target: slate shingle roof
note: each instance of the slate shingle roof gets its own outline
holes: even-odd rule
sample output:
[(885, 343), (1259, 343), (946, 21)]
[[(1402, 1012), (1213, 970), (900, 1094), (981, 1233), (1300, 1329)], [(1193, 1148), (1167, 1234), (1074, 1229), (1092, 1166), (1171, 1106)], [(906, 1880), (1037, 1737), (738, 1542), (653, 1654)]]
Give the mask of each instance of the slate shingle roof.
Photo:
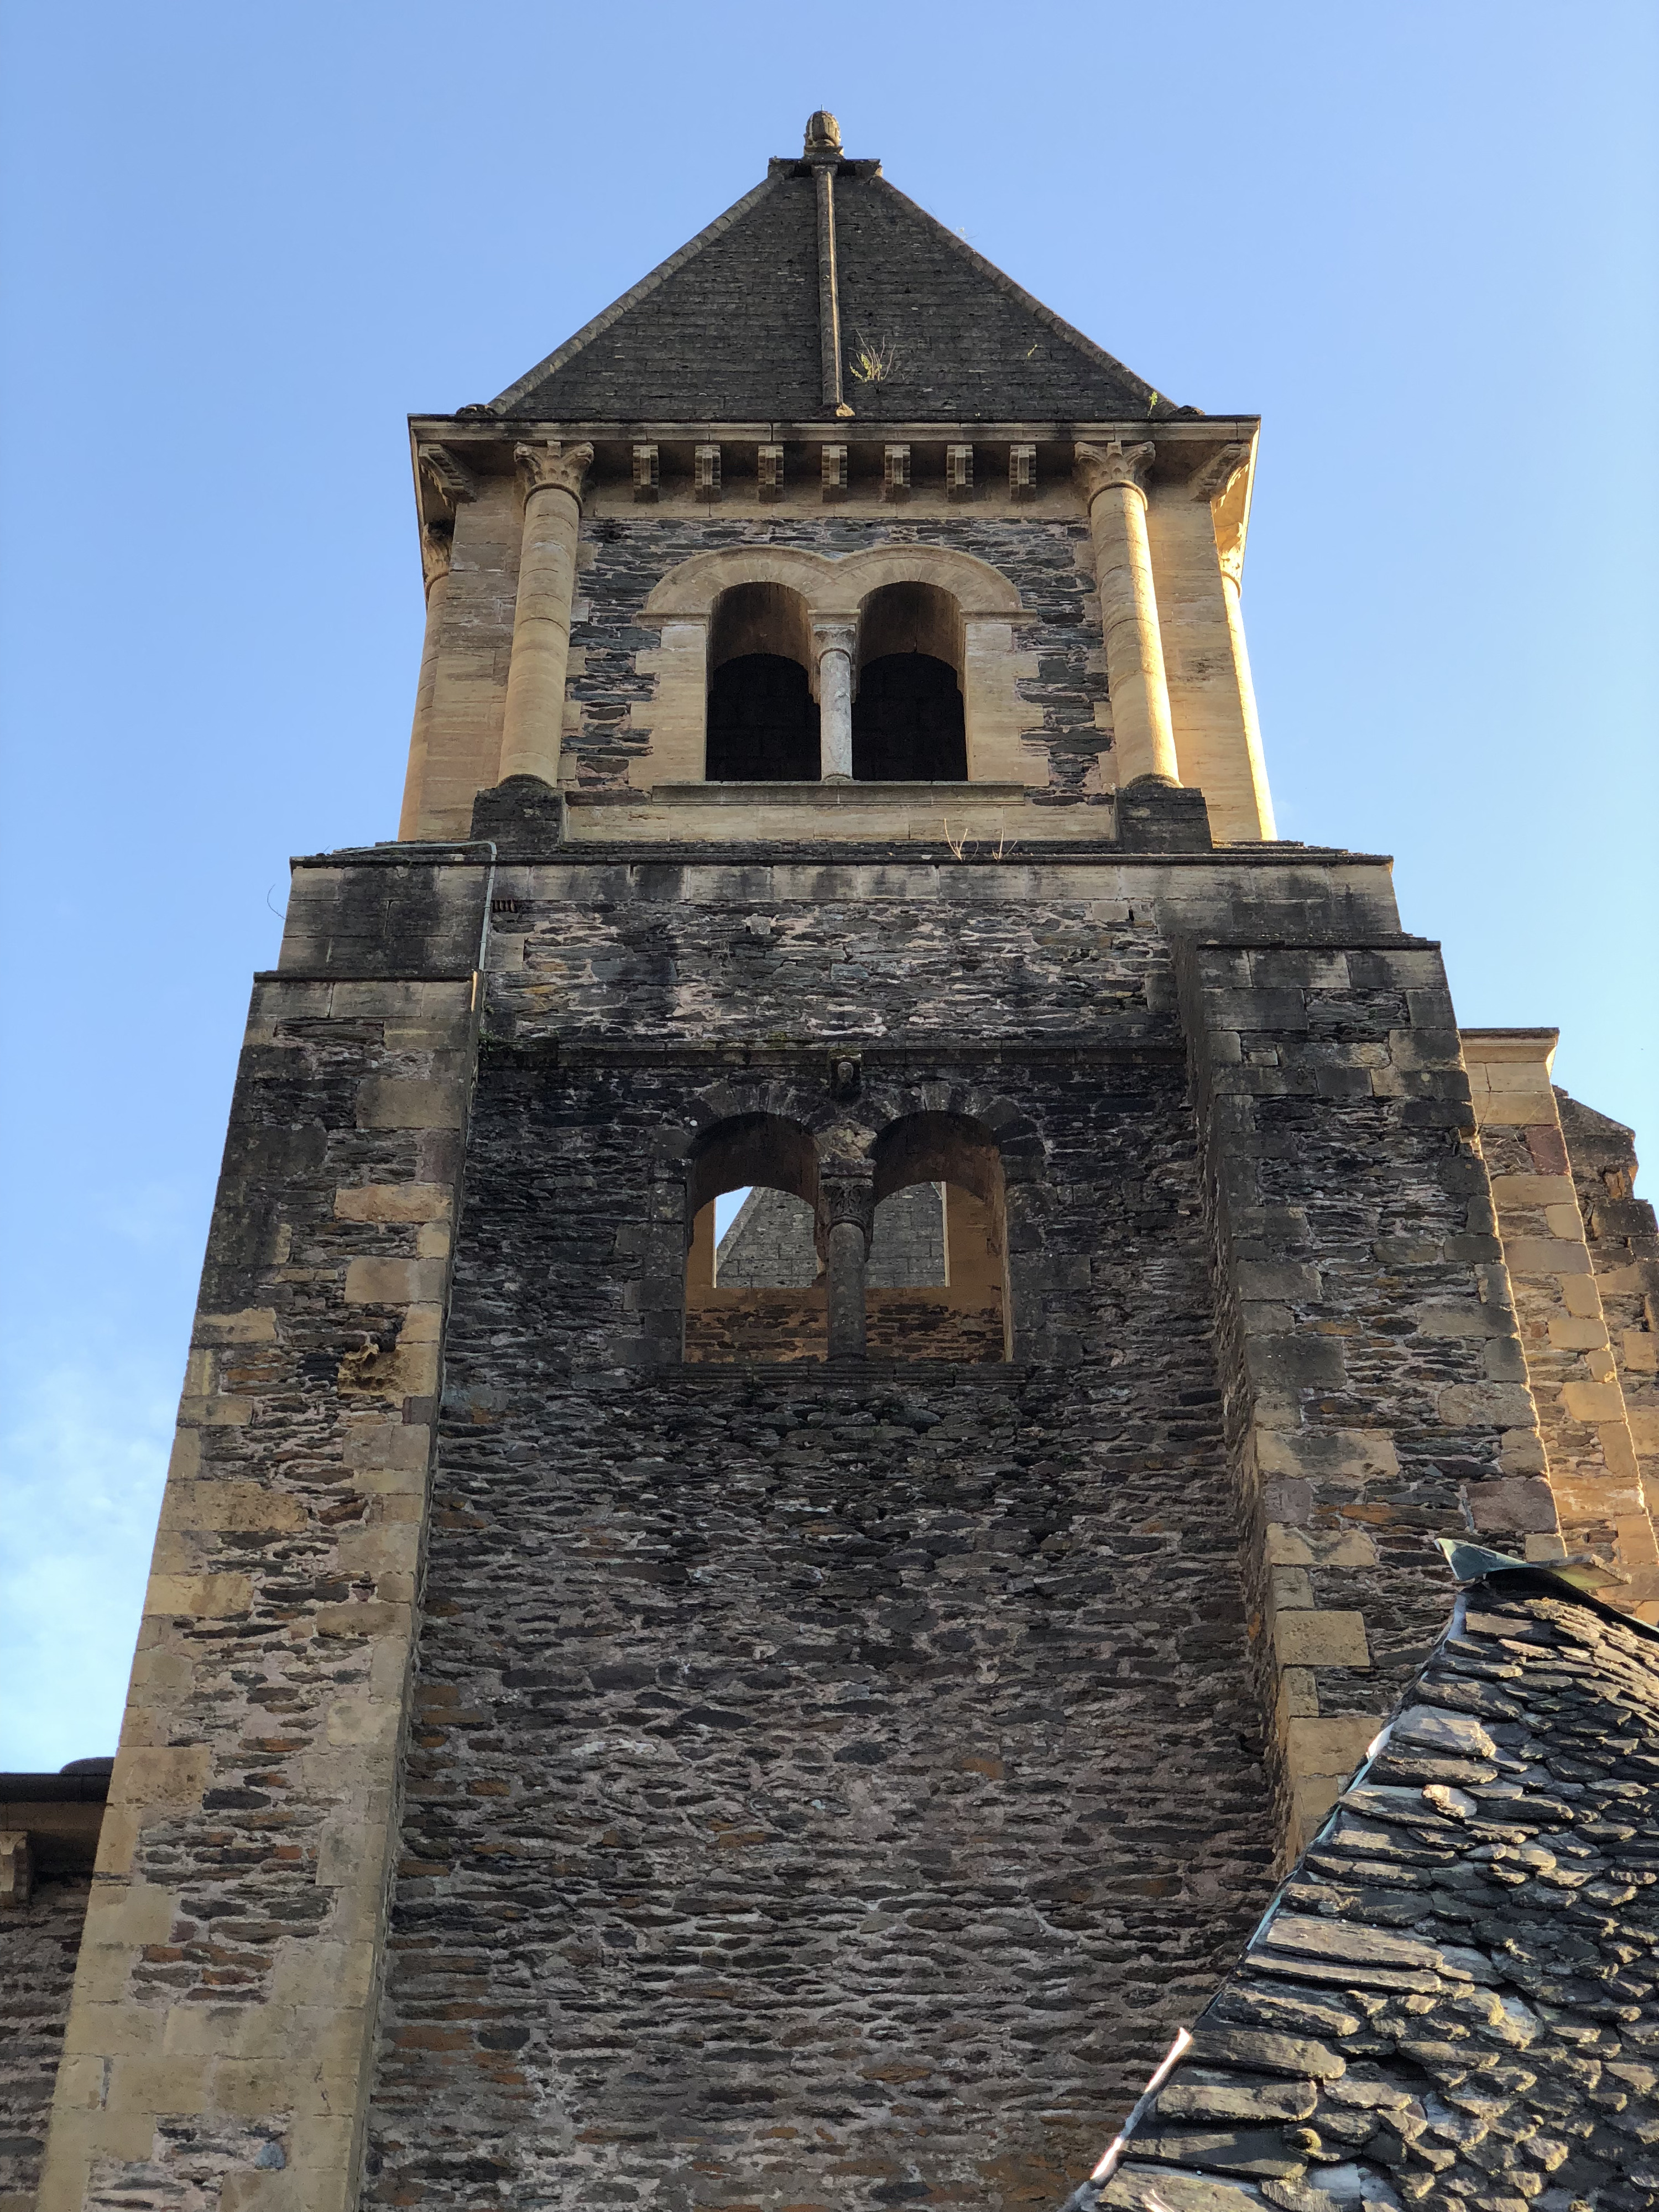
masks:
[(1359, 2207), (1425, 2207), (1425, 2212), (1636, 2212), (1659, 2200), (1659, 1635), (1533, 1573), (1499, 1572), (1461, 1595), (1452, 1625), (1387, 1736), (1278, 1897), (1241, 1963), (1205, 2012), (1168, 2083), (1133, 2116), (1116, 2172), (1075, 2193), (1077, 2212), (1359, 2212)]
[[(763, 421), (811, 419), (825, 414), (819, 349), (818, 233), (814, 179), (805, 167), (778, 161), (769, 179), (490, 405), (495, 414), (569, 421)], [(863, 162), (848, 162), (836, 172), (835, 203), (845, 390), (857, 422), (1139, 420), (1177, 411), (1144, 381), (1035, 300)], [(860, 383), (850, 372), (860, 338), (891, 353), (893, 369), (885, 381)]]

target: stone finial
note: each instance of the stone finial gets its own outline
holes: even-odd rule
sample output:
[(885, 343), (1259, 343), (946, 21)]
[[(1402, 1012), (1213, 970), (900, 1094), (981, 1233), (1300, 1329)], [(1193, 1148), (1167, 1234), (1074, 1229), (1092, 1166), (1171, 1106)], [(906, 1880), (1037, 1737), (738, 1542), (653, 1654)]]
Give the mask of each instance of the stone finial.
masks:
[(823, 110), (815, 112), (809, 118), (805, 128), (803, 158), (807, 161), (842, 158), (842, 149), (839, 125), (834, 114)]

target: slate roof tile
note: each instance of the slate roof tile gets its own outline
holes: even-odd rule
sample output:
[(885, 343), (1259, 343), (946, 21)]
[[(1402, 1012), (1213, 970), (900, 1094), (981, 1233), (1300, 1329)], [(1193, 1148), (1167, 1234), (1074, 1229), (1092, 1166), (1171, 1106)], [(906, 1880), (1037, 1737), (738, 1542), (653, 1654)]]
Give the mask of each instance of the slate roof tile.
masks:
[[(818, 228), (815, 181), (805, 166), (777, 161), (767, 179), (493, 402), (489, 410), (503, 416), (587, 422), (807, 420), (825, 416), (819, 340)], [(1145, 420), (1183, 411), (1039, 302), (879, 175), (874, 162), (847, 162), (837, 171), (834, 193), (845, 396), (858, 422)], [(886, 377), (860, 382), (854, 366), (863, 341), (891, 364)]]
[[(1439, 2212), (1640, 2212), (1659, 2203), (1659, 1816), (1649, 1771), (1659, 1759), (1659, 1635), (1535, 1571), (1493, 1571), (1460, 1600), (1453, 1626), (1409, 1692), (1390, 1733), (1277, 1897), (1246, 1956), (1198, 2021), (1189, 2048), (1132, 2117), (1097, 2178), (1074, 2192), (1071, 2212), (1358, 2212), (1382, 2207)], [(1473, 1699), (1499, 1663), (1528, 1726), (1489, 1720), (1490, 1702)], [(1504, 1773), (1470, 1785), (1468, 1753), (1480, 1729), (1498, 1729)], [(1322, 2059), (1296, 2069), (1292, 2054), (1317, 2048)]]

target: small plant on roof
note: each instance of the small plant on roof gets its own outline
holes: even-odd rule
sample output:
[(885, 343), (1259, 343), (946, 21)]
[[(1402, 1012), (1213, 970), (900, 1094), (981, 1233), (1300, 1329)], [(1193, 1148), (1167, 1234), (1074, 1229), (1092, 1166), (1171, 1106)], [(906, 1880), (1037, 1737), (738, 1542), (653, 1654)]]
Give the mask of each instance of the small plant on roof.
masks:
[(896, 368), (898, 350), (896, 342), (890, 339), (872, 341), (860, 331), (854, 331), (854, 349), (849, 362), (849, 372), (856, 380), (869, 384), (878, 384), (888, 380)]

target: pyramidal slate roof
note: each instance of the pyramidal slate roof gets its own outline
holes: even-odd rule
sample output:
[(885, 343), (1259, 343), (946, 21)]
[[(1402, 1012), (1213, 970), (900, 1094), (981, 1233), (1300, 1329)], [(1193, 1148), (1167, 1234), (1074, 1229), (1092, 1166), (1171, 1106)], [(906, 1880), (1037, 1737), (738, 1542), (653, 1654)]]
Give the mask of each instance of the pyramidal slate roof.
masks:
[(1372, 1755), (1271, 1906), (1243, 1960), (1163, 2069), (1069, 2212), (1649, 2212), (1659, 2191), (1659, 1633), (1574, 1590), (1555, 1574), (1497, 1563), (1458, 1600), (1452, 1624)]
[(1028, 294), (884, 179), (878, 161), (842, 158), (833, 117), (813, 117), (804, 159), (772, 161), (767, 179), (489, 405), (494, 415), (566, 421), (773, 421), (836, 417), (863, 422), (1140, 420), (1198, 412), (1175, 404)]

